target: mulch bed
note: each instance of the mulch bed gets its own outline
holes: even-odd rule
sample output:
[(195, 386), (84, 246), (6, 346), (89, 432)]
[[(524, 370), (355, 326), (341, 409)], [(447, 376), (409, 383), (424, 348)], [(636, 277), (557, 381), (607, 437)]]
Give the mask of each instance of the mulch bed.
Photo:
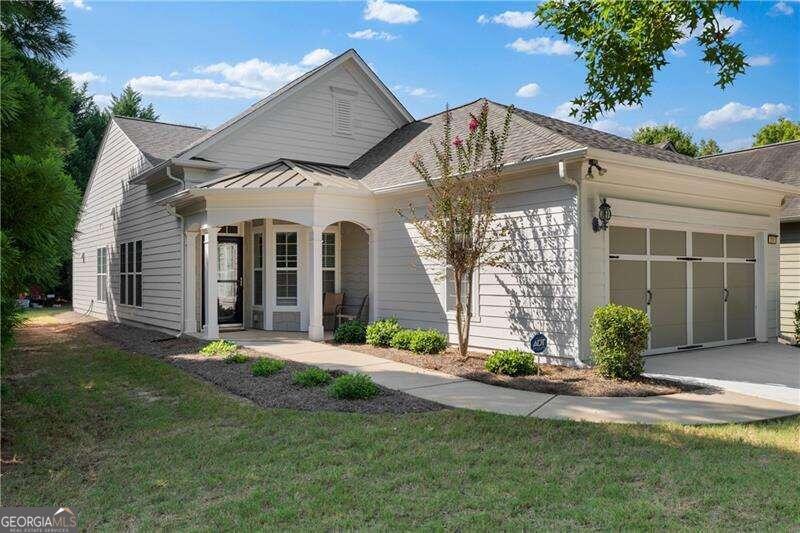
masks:
[(590, 368), (579, 368), (564, 366), (539, 364), (540, 375), (512, 377), (493, 374), (485, 370), (484, 364), (488, 354), (470, 351), (466, 360), (462, 361), (456, 348), (450, 347), (440, 354), (434, 355), (417, 354), (409, 351), (365, 345), (342, 344), (338, 347), (438, 371), (489, 384), (521, 390), (563, 395), (601, 397), (621, 397), (625, 396), (640, 397), (671, 394), (697, 390), (701, 387), (668, 380), (643, 377), (631, 381), (602, 378)]
[[(250, 400), (261, 407), (272, 408), (285, 408), (312, 411), (337, 411), (373, 414), (378, 413), (402, 413), (435, 411), (450, 408), (443, 405), (379, 386), (380, 394), (368, 400), (341, 400), (328, 396), (327, 387), (303, 387), (292, 383), (292, 373), (307, 369), (308, 365), (286, 360), (285, 368), (274, 374), (264, 377), (252, 376), (250, 368), (253, 363), (265, 355), (251, 350), (239, 350), (251, 358), (245, 363), (225, 363), (221, 357), (209, 357), (197, 353), (207, 342), (187, 336), (176, 338), (157, 331), (137, 328), (115, 323), (98, 321), (75, 326), (80, 329), (91, 331), (107, 343), (124, 350), (160, 358), (233, 394)], [(336, 377), (345, 373), (335, 371), (330, 373)]]

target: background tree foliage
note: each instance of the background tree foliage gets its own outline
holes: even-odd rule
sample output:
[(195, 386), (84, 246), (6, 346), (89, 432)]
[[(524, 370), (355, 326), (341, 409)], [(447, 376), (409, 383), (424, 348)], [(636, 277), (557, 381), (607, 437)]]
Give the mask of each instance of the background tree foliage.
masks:
[(755, 133), (753, 144), (754, 147), (763, 145), (800, 139), (800, 122), (795, 122), (785, 118), (780, 118), (775, 122), (764, 126)]
[(537, 20), (544, 26), (556, 30), (564, 39), (576, 43), (576, 55), (586, 63), (585, 92), (572, 101), (571, 115), (585, 123), (595, 120), (598, 116), (613, 110), (618, 105), (640, 105), (643, 97), (651, 95), (655, 72), (667, 65), (666, 53), (674, 49), (685, 37), (693, 36), (703, 51), (703, 61), (717, 70), (716, 85), (724, 89), (746, 68), (745, 55), (740, 45), (730, 40), (730, 28), (722, 27), (717, 18), (717, 12), (727, 5), (738, 8), (739, 0), (667, 0), (651, 1), (629, 0), (547, 0), (540, 4), (536, 11)]
[(667, 124), (668, 125), (646, 126), (636, 129), (632, 135), (632, 140), (644, 144), (656, 144), (671, 141), (679, 153), (692, 157), (697, 157), (699, 150), (697, 145), (694, 141), (691, 134), (682, 130), (675, 125)]
[(718, 143), (714, 139), (701, 139), (698, 145), (698, 156), (704, 156), (715, 155), (723, 152)]
[(115, 115), (157, 121), (159, 117), (152, 104), (144, 105), (141, 94), (134, 90), (128, 85), (123, 90), (119, 97), (112, 94), (112, 102), (110, 108), (110, 112)]

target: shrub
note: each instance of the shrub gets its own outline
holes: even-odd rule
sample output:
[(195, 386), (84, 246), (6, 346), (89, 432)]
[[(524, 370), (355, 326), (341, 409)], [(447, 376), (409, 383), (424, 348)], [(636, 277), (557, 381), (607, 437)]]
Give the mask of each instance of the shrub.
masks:
[(485, 366), (486, 370), (495, 374), (500, 374), (510, 376), (520, 376), (534, 374), (538, 374), (539, 370), (533, 354), (516, 349), (502, 350), (493, 352), (493, 354), (486, 359)]
[(645, 312), (638, 309), (611, 304), (595, 309), (590, 325), (592, 332), (590, 343), (596, 370), (601, 376), (612, 378), (629, 379), (639, 376), (644, 370), (644, 361), (642, 355), (647, 346), (648, 335), (651, 328), (650, 322)]
[(334, 380), (330, 387), (329, 392), (331, 396), (340, 399), (367, 399), (377, 395), (379, 393), (379, 389), (370, 376), (364, 374), (356, 373), (342, 376)]
[(246, 355), (240, 352), (236, 351), (227, 355), (224, 359), (225, 363), (231, 364), (234, 363), (238, 364), (247, 362), (248, 358)]
[(337, 343), (356, 344), (362, 344), (366, 342), (366, 327), (364, 323), (357, 320), (344, 323), (335, 329), (333, 341)]
[(221, 339), (219, 339), (206, 344), (200, 351), (200, 353), (207, 356), (213, 356), (228, 355), (234, 353), (237, 349), (237, 345), (233, 342)]
[(324, 385), (330, 382), (334, 378), (326, 371), (317, 367), (311, 367), (305, 370), (297, 372), (293, 374), (293, 382), (304, 387), (308, 387)]
[(402, 329), (398, 323), (397, 318), (391, 317), (375, 321), (366, 328), (366, 342), (371, 345), (381, 347), (388, 347), (394, 335)]
[(394, 334), (390, 342), (390, 346), (393, 348), (405, 350), (411, 350), (411, 342), (415, 334), (415, 331), (410, 329), (401, 329)]
[(268, 376), (277, 372), (284, 368), (286, 363), (284, 361), (268, 358), (262, 358), (255, 362), (251, 367), (251, 371), (254, 376)]
[(410, 345), (411, 350), (417, 353), (428, 354), (436, 354), (441, 352), (447, 347), (447, 339), (444, 334), (437, 330), (432, 329), (426, 330), (416, 330), (412, 337)]
[(795, 339), (795, 343), (800, 343), (800, 301), (798, 301), (794, 312), (794, 317)]

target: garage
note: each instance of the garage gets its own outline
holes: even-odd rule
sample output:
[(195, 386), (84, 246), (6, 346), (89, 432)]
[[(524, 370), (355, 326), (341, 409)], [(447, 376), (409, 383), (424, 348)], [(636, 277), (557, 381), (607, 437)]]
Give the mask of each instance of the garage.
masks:
[(649, 315), (652, 325), (647, 354), (652, 354), (746, 342), (756, 340), (756, 239), (753, 233), (714, 233), (689, 229), (662, 229), (658, 227), (613, 225), (608, 229), (609, 266), (609, 298), (611, 302), (641, 309)]

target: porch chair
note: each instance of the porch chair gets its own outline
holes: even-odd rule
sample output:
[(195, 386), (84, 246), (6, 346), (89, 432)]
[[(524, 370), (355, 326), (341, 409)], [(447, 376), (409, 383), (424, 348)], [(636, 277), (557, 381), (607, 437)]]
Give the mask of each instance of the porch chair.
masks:
[(337, 327), (345, 322), (356, 320), (361, 320), (363, 314), (367, 304), (369, 296), (367, 293), (363, 298), (359, 307), (355, 314), (346, 313), (343, 311), (347, 308), (355, 308), (355, 306), (340, 305), (336, 314), (335, 327)]
[[(344, 300), (345, 294), (343, 293), (335, 293), (325, 292), (323, 299), (323, 325), (324, 329), (335, 329), (338, 325), (336, 318)], [(332, 328), (327, 326), (332, 323)]]

